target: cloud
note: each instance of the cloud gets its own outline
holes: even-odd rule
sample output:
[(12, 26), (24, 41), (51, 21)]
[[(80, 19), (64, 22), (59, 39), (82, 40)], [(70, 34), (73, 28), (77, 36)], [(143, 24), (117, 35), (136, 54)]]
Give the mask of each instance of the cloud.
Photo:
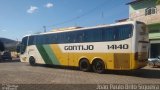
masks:
[(53, 4), (52, 3), (48, 3), (44, 6), (47, 8), (52, 8), (53, 6)]
[(8, 30), (3, 29), (1, 30), (0, 31), (5, 32)]
[(34, 13), (37, 9), (38, 11), (38, 7), (34, 6), (30, 6), (30, 7), (27, 11), (27, 13)]

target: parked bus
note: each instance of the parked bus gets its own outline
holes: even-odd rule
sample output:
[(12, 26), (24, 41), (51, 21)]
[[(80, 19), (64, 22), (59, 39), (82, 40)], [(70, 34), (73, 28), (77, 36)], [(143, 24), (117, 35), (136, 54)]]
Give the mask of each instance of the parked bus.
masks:
[(149, 46), (148, 31), (145, 24), (141, 22), (135, 21), (128, 21), (126, 22), (122, 22), (108, 25), (104, 25), (92, 27), (82, 28), (62, 30), (56, 30), (52, 32), (48, 32), (44, 33), (29, 35), (23, 37), (20, 47), (21, 47), (20, 53), (20, 58), (21, 62), (28, 62), (32, 65), (39, 64), (49, 64), (53, 65), (72, 66), (78, 67), (83, 71), (90, 71), (91, 69), (95, 72), (100, 73), (104, 72), (105, 69), (114, 70), (129, 70), (138, 69), (143, 67), (146, 66), (148, 57), (148, 48)]

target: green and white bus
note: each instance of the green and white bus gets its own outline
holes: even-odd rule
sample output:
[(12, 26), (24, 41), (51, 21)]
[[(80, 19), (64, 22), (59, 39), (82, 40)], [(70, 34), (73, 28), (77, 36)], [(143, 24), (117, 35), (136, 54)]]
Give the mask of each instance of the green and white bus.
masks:
[(39, 64), (49, 64), (53, 65), (72, 66), (78, 67), (83, 71), (88, 71), (92, 69), (96, 72), (101, 73), (106, 69), (115, 70), (127, 70), (138, 69), (143, 67), (146, 66), (148, 57), (148, 48), (149, 46), (148, 31), (145, 24), (141, 22), (135, 21), (129, 21), (125, 22), (121, 22), (113, 24), (108, 25), (104, 25), (92, 27), (82, 28), (71, 29), (61, 30), (56, 30), (52, 32), (48, 32), (44, 33), (28, 35), (24, 37), (23, 38), (20, 47), (21, 48), (20, 53), (20, 58), (21, 62), (28, 62), (32, 65)]

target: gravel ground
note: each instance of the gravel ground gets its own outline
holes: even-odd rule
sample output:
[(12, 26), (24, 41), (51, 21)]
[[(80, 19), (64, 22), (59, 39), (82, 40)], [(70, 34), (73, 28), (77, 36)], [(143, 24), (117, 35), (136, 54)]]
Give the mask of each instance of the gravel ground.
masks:
[[(6, 85), (19, 85), (19, 87), (21, 87), (20, 85), (23, 85), (23, 87), (25, 86), (29, 88), (30, 86), (28, 85), (32, 85), (36, 86), (31, 89), (37, 90), (37, 87), (40, 87), (40, 85), (42, 86), (40, 89), (44, 89), (42, 87), (44, 86), (48, 87), (48, 89), (53, 89), (52, 87), (56, 88), (57, 87), (58, 89), (63, 88), (60, 90), (64, 90), (71, 87), (74, 90), (79, 90), (81, 87), (81, 90), (83, 90), (83, 87), (86, 86), (90, 89), (97, 88), (97, 85), (110, 84), (160, 84), (160, 68), (152, 68), (146, 67), (142, 69), (134, 71), (106, 71), (106, 73), (104, 74), (99, 74), (91, 72), (83, 72), (76, 69), (67, 68), (53, 67), (54, 66), (49, 67), (44, 65), (31, 66), (27, 63), (22, 63), (17, 61), (19, 60), (15, 60), (11, 62), (1, 62), (0, 65), (0, 83), (2, 84), (1, 87), (6, 87)], [(7, 90), (3, 88), (1, 88), (4, 90)]]

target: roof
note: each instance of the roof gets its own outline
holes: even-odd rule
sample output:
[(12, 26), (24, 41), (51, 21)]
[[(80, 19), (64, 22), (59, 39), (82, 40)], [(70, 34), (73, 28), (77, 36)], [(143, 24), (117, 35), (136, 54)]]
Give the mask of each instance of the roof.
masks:
[(89, 29), (100, 28), (113, 26), (120, 25), (128, 24), (132, 24), (136, 22), (137, 21), (128, 21), (124, 22), (119, 22), (112, 24), (106, 24), (108, 25), (104, 24), (106, 25), (101, 25), (90, 27), (86, 27), (74, 29), (69, 30), (71, 29), (65, 30), (58, 30), (47, 32), (45, 32), (37, 34), (33, 34), (25, 35), (24, 37), (28, 36), (37, 35), (49, 34), (54, 33), (68, 32), (73, 31), (84, 30)]
[(127, 5), (132, 4), (138, 3), (139, 2), (143, 0), (134, 0), (128, 3), (127, 4)]
[(82, 28), (84, 27), (67, 27), (65, 28), (60, 28), (52, 30), (53, 31), (59, 31), (62, 30), (60, 31), (68, 30), (72, 30)]
[(114, 21), (117, 22), (123, 22), (128, 20), (130, 18), (123, 18), (125, 19), (121, 19)]

